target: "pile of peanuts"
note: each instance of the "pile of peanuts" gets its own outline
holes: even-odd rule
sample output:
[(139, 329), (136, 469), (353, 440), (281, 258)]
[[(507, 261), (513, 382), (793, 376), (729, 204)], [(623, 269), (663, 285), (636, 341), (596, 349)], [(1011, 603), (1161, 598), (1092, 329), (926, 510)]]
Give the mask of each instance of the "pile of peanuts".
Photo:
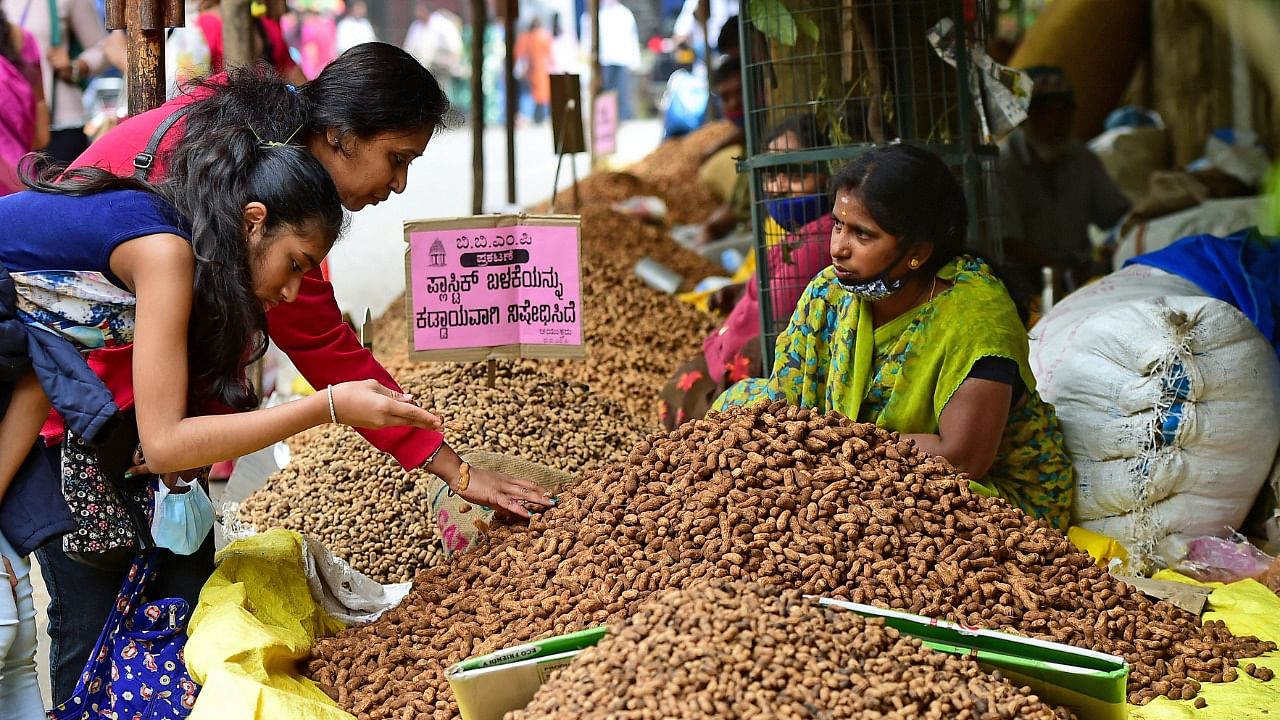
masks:
[[(417, 570), (434, 566), (441, 558), (436, 524), (429, 511), (429, 475), (424, 471), (406, 471), (346, 426), (324, 426), (300, 435), (292, 442), (293, 460), (241, 504), (240, 519), (260, 530), (280, 526), (314, 535), (358, 570), (381, 582), (409, 581)], [(401, 375), (404, 388), (426, 407), (434, 407), (446, 422), (446, 436), (457, 451), (481, 450), (513, 455), (571, 473), (597, 468), (624, 456), (625, 448), (643, 437), (647, 428), (619, 405), (593, 395), (586, 387), (519, 365), (499, 363), (494, 389), (487, 386), (485, 365), (421, 364)]]
[(668, 217), (673, 224), (702, 223), (720, 203), (700, 180), (699, 171), (708, 151), (728, 137), (735, 130), (729, 122), (717, 122), (705, 126), (684, 137), (666, 141), (646, 157), (627, 170), (655, 188), (668, 205)]
[(509, 714), (511, 720), (614, 718), (618, 720), (739, 718), (760, 720), (823, 717), (875, 720), (964, 720), (1013, 718), (1048, 720), (1072, 715), (1047, 705), (1025, 688), (981, 669), (975, 660), (935, 652), (877, 620), (823, 607), (796, 592), (744, 582), (719, 582), (659, 593), (593, 647), (586, 650), (544, 684), (526, 709)]
[[(733, 126), (726, 122), (716, 122), (705, 126), (684, 137), (665, 141), (649, 155), (623, 172), (597, 172), (579, 182), (578, 197), (582, 209), (595, 205), (607, 205), (638, 196), (656, 196), (662, 198), (668, 209), (668, 220), (673, 224), (702, 223), (720, 203), (700, 181), (699, 171), (707, 152), (733, 133)], [(556, 198), (558, 213), (574, 213), (572, 188), (560, 191)], [(534, 207), (535, 212), (548, 212), (549, 202)]]
[(658, 394), (674, 370), (671, 358), (689, 358), (700, 352), (704, 338), (714, 331), (715, 323), (711, 317), (686, 304), (648, 288), (633, 274), (631, 266), (601, 259), (593, 263), (592, 270), (584, 279), (584, 291), (590, 299), (586, 301), (583, 328), (589, 354), (585, 360), (538, 362), (538, 366), (555, 375), (590, 386), (596, 394), (619, 403), (651, 427), (659, 426)]
[(1158, 694), (1190, 700), (1203, 682), (1231, 679), (1240, 660), (1274, 650), (1276, 644), (1232, 635), (1219, 623), (1206, 623), (1167, 603), (1154, 601), (1107, 574), (1058, 531), (1000, 500), (976, 495), (944, 460), (925, 456), (911, 442), (873, 426), (780, 404), (762, 404), (712, 415), (638, 442), (624, 461), (584, 475), (563, 493), (558, 505), (524, 525), (496, 527), (473, 551), (417, 576), (411, 596), (376, 622), (318, 642), (308, 672), (360, 720), (429, 716), (448, 719), (457, 713), (443, 671), (456, 661), (522, 642), (622, 620), (655, 593), (711, 580), (742, 579), (1053, 640), (1121, 656), (1130, 663), (1129, 701), (1143, 704)]

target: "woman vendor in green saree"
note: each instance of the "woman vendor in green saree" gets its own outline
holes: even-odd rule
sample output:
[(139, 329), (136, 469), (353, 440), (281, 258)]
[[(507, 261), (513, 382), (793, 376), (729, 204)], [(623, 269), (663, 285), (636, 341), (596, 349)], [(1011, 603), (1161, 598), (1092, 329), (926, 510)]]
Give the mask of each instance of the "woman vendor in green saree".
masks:
[(832, 179), (835, 191), (830, 265), (811, 281), (779, 339), (770, 378), (741, 380), (717, 399), (714, 410), (774, 399), (874, 423), (911, 439), (925, 452), (943, 457), (974, 481), (974, 490), (1000, 496), (1063, 530), (1069, 522), (1074, 476), (1054, 410), (1038, 396), (1028, 361), (1028, 338), (1014, 300), (986, 262), (963, 252), (968, 212), (962, 188), (942, 160), (928, 151), (908, 145), (893, 145), (864, 153)]

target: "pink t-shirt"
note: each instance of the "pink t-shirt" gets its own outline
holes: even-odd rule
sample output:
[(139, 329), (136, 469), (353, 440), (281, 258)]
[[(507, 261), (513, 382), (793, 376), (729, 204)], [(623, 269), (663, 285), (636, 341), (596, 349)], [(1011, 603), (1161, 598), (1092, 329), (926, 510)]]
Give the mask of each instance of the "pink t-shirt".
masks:
[(30, 151), (35, 132), (36, 93), (33, 83), (40, 82), (41, 55), (37, 41), (31, 33), (22, 30), (23, 43), (21, 53), (24, 67), (18, 67), (8, 60), (0, 57), (0, 195), (12, 193), (23, 187), (17, 177), (16, 167), (21, 158)]
[[(221, 14), (217, 11), (205, 11), (197, 16), (196, 23), (203, 33), (210, 52), (211, 72), (215, 74), (223, 72), (225, 64)], [(266, 17), (256, 19), (261, 23), (268, 41), (271, 46), (271, 56), (273, 65), (277, 73), (283, 76), (295, 66), (290, 54), (279, 21)]]

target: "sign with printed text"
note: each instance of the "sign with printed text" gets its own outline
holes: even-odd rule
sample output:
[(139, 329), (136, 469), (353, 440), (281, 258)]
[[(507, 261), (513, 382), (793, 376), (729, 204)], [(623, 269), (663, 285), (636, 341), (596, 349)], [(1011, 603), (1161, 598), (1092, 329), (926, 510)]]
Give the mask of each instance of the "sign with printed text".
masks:
[(595, 100), (593, 118), (593, 140), (592, 151), (594, 156), (602, 156), (614, 154), (617, 149), (617, 136), (619, 121), (619, 108), (618, 95), (616, 91), (610, 91), (599, 95)]
[(496, 358), (527, 357), (567, 358), (584, 357), (579, 224), (577, 216), (521, 215), (482, 216), (434, 221), (414, 221), (405, 223), (407, 308), (411, 359), (468, 362)]

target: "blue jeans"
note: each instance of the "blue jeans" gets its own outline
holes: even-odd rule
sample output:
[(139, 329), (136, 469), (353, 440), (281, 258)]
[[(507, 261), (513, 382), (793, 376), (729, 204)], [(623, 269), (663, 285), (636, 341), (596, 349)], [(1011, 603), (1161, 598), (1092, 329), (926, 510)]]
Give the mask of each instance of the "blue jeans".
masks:
[(632, 103), (631, 77), (630, 70), (624, 66), (614, 65), (603, 65), (601, 71), (602, 92), (616, 90), (618, 94), (618, 101), (619, 121), (626, 121), (634, 118)]
[[(57, 705), (67, 700), (74, 692), (80, 675), (88, 661), (124, 582), (128, 570), (111, 571), (83, 564), (66, 557), (59, 537), (36, 551), (41, 571), (50, 595), (48, 632), (50, 639), (50, 671), (53, 703)], [(211, 531), (200, 549), (192, 556), (178, 556), (166, 550), (161, 551), (154, 580), (148, 588), (147, 597), (151, 600), (170, 597), (182, 597), (195, 609), (200, 590), (213, 572), (214, 540)]]

